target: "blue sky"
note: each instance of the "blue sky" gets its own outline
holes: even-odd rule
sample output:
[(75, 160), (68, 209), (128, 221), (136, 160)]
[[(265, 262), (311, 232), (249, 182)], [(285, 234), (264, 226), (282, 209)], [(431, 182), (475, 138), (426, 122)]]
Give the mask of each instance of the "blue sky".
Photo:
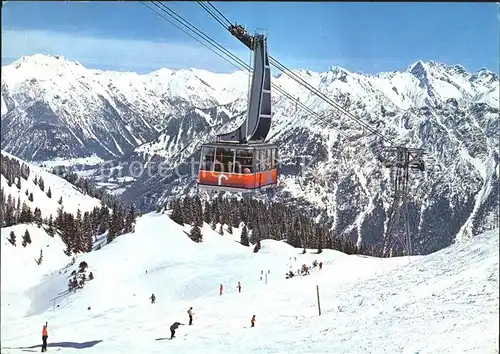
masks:
[[(418, 60), (433, 60), (452, 65), (460, 64), (472, 72), (484, 67), (499, 73), (499, 6), (495, 3), (412, 3), (272, 2), (212, 2), (230, 20), (243, 24), (252, 31), (259, 27), (267, 29), (270, 54), (289, 67), (325, 71), (335, 64), (353, 71), (371, 73), (404, 69)], [(136, 71), (142, 73), (165, 67), (175, 69), (192, 67), (219, 72), (230, 72), (236, 69), (138, 2), (20, 2), (10, 1), (2, 8), (2, 65), (8, 64), (22, 56), (38, 53), (57, 54), (78, 61), (90, 68)], [(248, 62), (250, 57), (249, 51), (217, 23), (195, 2), (164, 2), (210, 36)]]

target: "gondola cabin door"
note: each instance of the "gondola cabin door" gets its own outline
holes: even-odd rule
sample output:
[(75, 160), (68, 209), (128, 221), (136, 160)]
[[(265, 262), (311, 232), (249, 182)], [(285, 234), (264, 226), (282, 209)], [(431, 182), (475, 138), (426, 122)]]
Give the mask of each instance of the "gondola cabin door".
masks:
[(272, 144), (233, 144), (214, 143), (210, 144), (204, 144), (201, 151), (199, 172), (198, 177), (198, 184), (200, 188), (205, 189), (233, 191), (249, 191), (257, 189), (272, 187), (276, 185), (278, 171), (276, 161), (276, 145)]

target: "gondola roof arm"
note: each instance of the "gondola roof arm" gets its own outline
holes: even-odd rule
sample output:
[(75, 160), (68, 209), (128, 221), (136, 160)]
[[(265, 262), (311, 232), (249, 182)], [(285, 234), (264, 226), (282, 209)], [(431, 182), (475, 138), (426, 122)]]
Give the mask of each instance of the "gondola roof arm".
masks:
[(244, 44), (251, 50), (254, 50), (254, 36), (248, 34), (248, 32), (245, 27), (242, 26), (242, 25), (232, 24), (227, 28), (229, 32)]

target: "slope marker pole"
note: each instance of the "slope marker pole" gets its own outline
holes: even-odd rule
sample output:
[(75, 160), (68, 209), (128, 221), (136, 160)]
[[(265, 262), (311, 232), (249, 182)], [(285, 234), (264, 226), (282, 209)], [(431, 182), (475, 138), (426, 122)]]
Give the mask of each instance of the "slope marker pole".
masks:
[(321, 312), (320, 299), (319, 291), (319, 287), (317, 284), (316, 288), (317, 296), (317, 302), (318, 306), (319, 316), (321, 316)]

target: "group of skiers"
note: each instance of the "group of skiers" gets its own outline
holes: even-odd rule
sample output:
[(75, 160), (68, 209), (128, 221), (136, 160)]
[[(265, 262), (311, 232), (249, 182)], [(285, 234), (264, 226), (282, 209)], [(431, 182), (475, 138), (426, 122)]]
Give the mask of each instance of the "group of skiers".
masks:
[[(46, 353), (47, 349), (48, 329), (48, 323), (46, 322), (42, 329), (42, 346), (41, 351)], [(178, 322), (174, 322), (170, 327), (171, 336), (170, 339), (175, 338), (175, 333), (179, 326), (185, 324)], [(193, 325), (193, 317), (195, 313), (193, 311), (193, 307), (190, 307), (187, 312), (189, 320), (188, 325)], [(253, 315), (250, 322), (251, 327), (255, 327), (256, 317), (257, 316)], [(156, 301), (156, 297), (153, 293), (149, 299), (153, 305)], [(242, 287), (240, 281), (238, 281), (236, 289), (237, 289), (240, 294)], [(223, 292), (223, 286), (224, 285), (220, 284), (220, 290), (219, 292), (221, 296)], [(90, 310), (90, 307), (87, 309)]]
[[(170, 327), (171, 336), (170, 339), (174, 338), (175, 337), (175, 333), (179, 326), (185, 324), (178, 322), (174, 322)], [(193, 307), (190, 307), (187, 312), (188, 314), (189, 320), (188, 325), (192, 325), (193, 323), (193, 315), (194, 317)], [(255, 324), (256, 320), (255, 315), (253, 315), (250, 322), (251, 322), (251, 327), (255, 327)], [(237, 289), (240, 294), (241, 292), (242, 287), (240, 281), (238, 281), (236, 289)], [(149, 299), (150, 299), (152, 304), (154, 304), (156, 300), (156, 295), (155, 297), (154, 292)], [(223, 286), (221, 283), (219, 289), (219, 294), (222, 295), (223, 291)]]
[[(185, 324), (178, 322), (174, 322), (170, 327), (171, 336), (170, 339), (172, 339), (175, 337), (175, 333), (179, 326)], [(189, 321), (188, 325), (192, 325), (193, 323), (193, 317), (194, 313), (193, 311), (193, 307), (190, 307), (188, 311), (187, 312), (189, 317)], [(255, 327), (256, 317), (257, 316), (253, 315), (250, 322), (251, 322), (251, 327)]]
[[(238, 289), (238, 292), (241, 293), (241, 289), (242, 287), (240, 281), (238, 281), (236, 289)], [(219, 291), (219, 295), (222, 295), (223, 293), (223, 286), (224, 285), (220, 284)]]
[(93, 274), (91, 271), (88, 278), (87, 278), (85, 273), (77, 274), (74, 272), (72, 273), (73, 278), (71, 278), (68, 282), (68, 291), (70, 292), (75, 291), (82, 288), (87, 280), (93, 280), (94, 278)]

